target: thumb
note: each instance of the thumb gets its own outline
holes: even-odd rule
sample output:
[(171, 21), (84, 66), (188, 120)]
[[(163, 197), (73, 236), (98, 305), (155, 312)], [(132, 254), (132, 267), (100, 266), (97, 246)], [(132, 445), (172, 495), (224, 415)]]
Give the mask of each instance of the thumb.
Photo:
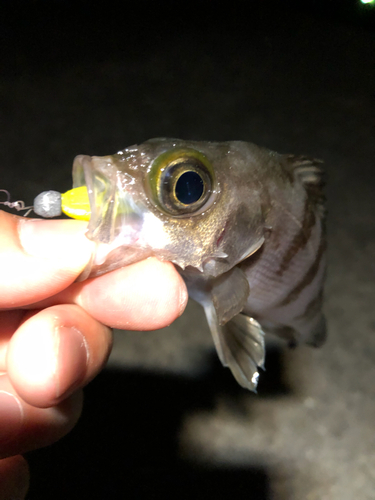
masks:
[(95, 244), (88, 240), (85, 235), (87, 223), (83, 221), (67, 220), (51, 220), (29, 219), (19, 217), (0, 211), (0, 273), (1, 279), (0, 300), (0, 308), (19, 307), (42, 300), (63, 290), (75, 280), (89, 261)]

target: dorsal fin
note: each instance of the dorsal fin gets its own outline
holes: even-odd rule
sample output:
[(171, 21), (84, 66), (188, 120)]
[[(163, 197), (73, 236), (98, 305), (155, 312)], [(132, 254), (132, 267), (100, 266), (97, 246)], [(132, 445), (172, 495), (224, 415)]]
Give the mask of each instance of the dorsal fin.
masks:
[(292, 175), (294, 179), (299, 179), (302, 183), (308, 195), (310, 201), (314, 204), (318, 214), (323, 218), (325, 215), (325, 197), (323, 191), (325, 182), (324, 179), (324, 171), (321, 165), (322, 165), (323, 161), (316, 159), (311, 159), (305, 156), (283, 155), (284, 160), (283, 164), (288, 171)]

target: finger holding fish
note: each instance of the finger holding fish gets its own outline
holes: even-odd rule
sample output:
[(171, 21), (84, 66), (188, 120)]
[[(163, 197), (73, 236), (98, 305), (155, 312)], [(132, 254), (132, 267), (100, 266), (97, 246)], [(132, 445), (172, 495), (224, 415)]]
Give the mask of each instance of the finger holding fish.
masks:
[(20, 398), (6, 374), (1, 374), (0, 379), (0, 410), (1, 414), (0, 427), (0, 459), (10, 456), (19, 454), (48, 445), (58, 440), (69, 432), (75, 425), (81, 413), (83, 400), (81, 391), (77, 391), (56, 406), (45, 408), (40, 408), (29, 404)]
[[(22, 242), (29, 241), (23, 248), (20, 242), (19, 230), (20, 218), (0, 212), (1, 239), (0, 244), (0, 260), (4, 277), (0, 303), (0, 446), (2, 457), (23, 452), (52, 443), (67, 433), (73, 427), (80, 415), (82, 404), (81, 389), (102, 369), (107, 359), (112, 343), (111, 329), (77, 303), (92, 303), (92, 312), (110, 317), (112, 309), (118, 308), (118, 321), (126, 322), (127, 310), (107, 291), (112, 289), (116, 294), (121, 288), (129, 291), (120, 298), (132, 303), (133, 316), (140, 329), (148, 329), (171, 322), (186, 304), (186, 286), (171, 263), (162, 263), (154, 259), (129, 267), (127, 277), (120, 269), (99, 278), (107, 280), (100, 286), (95, 284), (95, 278), (81, 283), (73, 283), (90, 258), (92, 244), (84, 235), (85, 223), (74, 221), (37, 221), (37, 230), (31, 229)], [(149, 307), (149, 313), (142, 318), (143, 300), (142, 289), (147, 289), (148, 275), (153, 273), (154, 283), (151, 291), (155, 296)], [(35, 227), (34, 221), (20, 220), (24, 223)], [(133, 295), (137, 284), (139, 294)], [(80, 252), (73, 250), (82, 244)], [(156, 294), (157, 285), (162, 293)]]
[(29, 307), (36, 308), (47, 307), (58, 304), (78, 304), (94, 318), (112, 328), (135, 330), (152, 330), (166, 327), (182, 314), (187, 304), (188, 294), (184, 281), (171, 263), (161, 261), (154, 257), (147, 259), (85, 281), (74, 283), (65, 290), (40, 302), (33, 304)]
[(32, 405), (39, 407), (53, 407), (70, 395), (77, 389), (86, 385), (104, 366), (109, 355), (112, 343), (112, 337), (110, 329), (94, 319), (85, 311), (77, 305), (68, 305), (64, 304), (28, 313), (10, 339), (7, 347), (6, 362), (5, 370), (14, 388), (22, 399)]
[(24, 452), (50, 444), (69, 432), (78, 420), (82, 406), (82, 397), (80, 388), (87, 384), (103, 367), (107, 358), (111, 344), (111, 330), (94, 320), (76, 305), (50, 307), (40, 312), (16, 310), (0, 311), (0, 443), (1, 457)]
[[(186, 306), (187, 294), (184, 282), (171, 264), (153, 258), (115, 271), (100, 278), (97, 282), (92, 279), (79, 283), (75, 282), (89, 261), (96, 245), (85, 236), (87, 222), (71, 220), (56, 220), (26, 219), (0, 211), (0, 225), (2, 237), (0, 241), (0, 272), (2, 279), (2, 285), (0, 289), (0, 309), (11, 308), (39, 308), (62, 303), (77, 303), (83, 307), (88, 307), (90, 313), (100, 321), (112, 327), (135, 329), (154, 329), (166, 326), (179, 316)], [(144, 314), (140, 316), (137, 310), (141, 302), (145, 308)]]
[(84, 267), (89, 263), (94, 244), (85, 237), (86, 226), (85, 222), (69, 220), (58, 220), (54, 221), (31, 219), (16, 216), (0, 211), (0, 227), (1, 231), (0, 246), (0, 274), (1, 278), (0, 297), (0, 309), (21, 307), (59, 292), (73, 283)]

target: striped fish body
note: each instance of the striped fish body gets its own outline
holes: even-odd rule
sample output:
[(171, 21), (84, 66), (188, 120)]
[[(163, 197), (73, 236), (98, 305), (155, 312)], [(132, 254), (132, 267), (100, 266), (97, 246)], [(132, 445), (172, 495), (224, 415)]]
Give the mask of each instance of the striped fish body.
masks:
[(324, 340), (326, 335), (325, 321), (322, 311), (323, 286), (325, 274), (325, 250), (326, 246), (324, 222), (324, 201), (322, 193), (322, 173), (320, 162), (301, 157), (282, 155), (275, 155), (276, 164), (271, 168), (280, 170), (280, 175), (284, 177), (284, 190), (270, 186), (270, 208), (265, 221), (270, 230), (261, 249), (255, 254), (241, 264), (241, 268), (244, 272), (249, 282), (251, 293), (242, 312), (257, 319), (265, 331), (275, 333), (287, 339), (292, 343), (306, 342), (318, 347)]
[(251, 390), (256, 389), (259, 374), (257, 368), (263, 366), (265, 353), (264, 331), (277, 334), (294, 343), (303, 342), (318, 345), (325, 339), (325, 324), (321, 310), (325, 263), (324, 205), (320, 162), (290, 155), (281, 155), (250, 143), (235, 141), (218, 143), (189, 141), (162, 138), (126, 148), (114, 155), (99, 157), (77, 156), (73, 168), (73, 187), (87, 186), (90, 200), (91, 214), (87, 236), (96, 242), (96, 252), (81, 279), (93, 277), (151, 256), (174, 263), (187, 285), (190, 296), (203, 306), (220, 360), (229, 368), (240, 385)]
[[(321, 345), (326, 337), (325, 319), (322, 311), (323, 289), (326, 262), (325, 213), (323, 190), (323, 174), (320, 161), (291, 155), (281, 155), (254, 145), (242, 144), (238, 147), (251, 149), (251, 163), (261, 164), (261, 168), (250, 168), (253, 185), (261, 186), (259, 202), (262, 208), (263, 241), (259, 247), (230, 271), (215, 279), (209, 278), (207, 284), (202, 277), (191, 278), (191, 271), (184, 272), (191, 296), (203, 305), (219, 356), (224, 366), (229, 367), (238, 383), (245, 388), (256, 391), (259, 376), (258, 367), (263, 367), (265, 356), (264, 332), (275, 334), (287, 340), (292, 345), (307, 343), (316, 347)], [(224, 275), (227, 279), (223, 284)]]

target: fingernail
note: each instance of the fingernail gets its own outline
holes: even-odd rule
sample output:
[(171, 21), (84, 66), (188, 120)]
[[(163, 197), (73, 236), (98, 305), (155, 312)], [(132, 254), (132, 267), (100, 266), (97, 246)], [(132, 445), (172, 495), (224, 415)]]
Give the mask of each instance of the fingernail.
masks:
[(87, 344), (86, 340), (80, 331), (74, 328), (60, 327), (58, 331), (59, 341), (57, 367), (59, 374), (56, 381), (56, 398), (67, 397), (81, 383), (87, 370), (88, 354)]
[(23, 419), (23, 413), (20, 401), (11, 393), (4, 391), (0, 391), (0, 444), (1, 446), (9, 442), (17, 436), (21, 430)]
[(88, 259), (91, 254), (93, 244), (85, 235), (88, 222), (72, 220), (53, 220), (31, 219), (20, 219), (18, 229), (20, 242), (26, 253), (35, 257), (40, 257), (58, 259), (80, 258), (82, 254)]

